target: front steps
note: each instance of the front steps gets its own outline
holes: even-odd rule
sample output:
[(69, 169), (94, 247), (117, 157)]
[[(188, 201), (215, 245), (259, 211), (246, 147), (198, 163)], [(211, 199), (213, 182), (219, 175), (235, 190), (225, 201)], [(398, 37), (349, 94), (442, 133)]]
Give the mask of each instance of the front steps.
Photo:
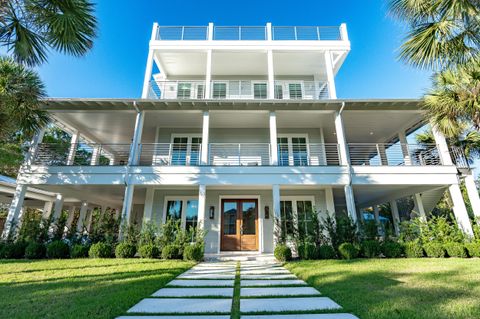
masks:
[(242, 261), (249, 261), (270, 262), (274, 262), (275, 258), (273, 254), (245, 251), (236, 251), (234, 252), (222, 252), (218, 254), (217, 253), (213, 254), (205, 254), (204, 257), (205, 261), (212, 262), (218, 262), (235, 261), (233, 262)]

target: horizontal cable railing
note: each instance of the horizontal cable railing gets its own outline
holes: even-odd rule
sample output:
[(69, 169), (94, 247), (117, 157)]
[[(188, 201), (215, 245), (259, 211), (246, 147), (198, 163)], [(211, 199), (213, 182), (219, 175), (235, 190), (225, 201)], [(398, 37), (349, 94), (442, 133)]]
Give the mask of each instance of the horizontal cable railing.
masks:
[(154, 99), (205, 99), (205, 81), (192, 80), (184, 81), (154, 81), (154, 80), (150, 82), (149, 94), (149, 98)]
[(270, 144), (266, 143), (211, 143), (209, 146), (209, 165), (218, 166), (259, 166), (270, 165)]
[(454, 164), (459, 168), (462, 169), (466, 169), (470, 168), (470, 165), (468, 159), (465, 154), (462, 148), (460, 147), (455, 146), (451, 146), (450, 149), (450, 155)]
[(338, 144), (316, 144), (312, 143), (308, 144), (284, 144), (278, 143), (278, 164), (281, 166), (336, 166), (340, 165), (339, 148)]
[(334, 26), (272, 26), (272, 39), (275, 40), (342, 40), (342, 36), (341, 34), (340, 27)]
[(207, 40), (208, 36), (208, 26), (158, 26), (156, 36), (156, 40)]
[(275, 81), (275, 87), (274, 91), (275, 99), (286, 100), (317, 100), (328, 99), (329, 97), (328, 83), (321, 81), (294, 81), (283, 80), (279, 81)]
[(404, 144), (396, 143), (392, 144), (376, 143), (350, 143), (348, 145), (351, 165), (380, 166), (394, 166), (407, 165), (414, 166), (437, 165), (441, 165), (440, 158), (436, 144)]
[(40, 143), (35, 157), (33, 163), (38, 165), (53, 166), (76, 165), (74, 166), (85, 165), (125, 165), (127, 164), (130, 151), (130, 144), (93, 144), (79, 143), (75, 144), (65, 143)]
[(267, 31), (265, 26), (214, 26), (213, 36), (213, 40), (267, 40)]
[(139, 146), (140, 151), (139, 154), (138, 165), (149, 166), (196, 166), (200, 165), (201, 144), (195, 143), (144, 143)]

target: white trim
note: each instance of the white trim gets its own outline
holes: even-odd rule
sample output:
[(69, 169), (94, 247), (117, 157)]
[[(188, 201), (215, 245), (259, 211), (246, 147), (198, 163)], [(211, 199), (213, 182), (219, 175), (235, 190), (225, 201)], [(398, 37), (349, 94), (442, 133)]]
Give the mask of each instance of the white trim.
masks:
[[(186, 223), (186, 215), (187, 201), (195, 201), (199, 202), (199, 198), (198, 197), (186, 196), (178, 196), (166, 195), (165, 197), (164, 195), (164, 200), (162, 222), (164, 225), (166, 222), (168, 201), (182, 201), (181, 220), (181, 226), (185, 231)], [(197, 207), (197, 224), (198, 222), (198, 205)]]

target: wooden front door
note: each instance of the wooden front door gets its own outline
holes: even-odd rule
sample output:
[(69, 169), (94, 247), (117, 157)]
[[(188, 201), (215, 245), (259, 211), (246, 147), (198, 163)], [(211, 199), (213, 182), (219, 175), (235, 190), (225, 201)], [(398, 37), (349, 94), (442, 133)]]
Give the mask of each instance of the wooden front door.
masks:
[(253, 251), (258, 250), (258, 200), (254, 199), (223, 199), (221, 205), (222, 205), (221, 232), (221, 250), (226, 251), (238, 251), (242, 250), (246, 251), (253, 250)]

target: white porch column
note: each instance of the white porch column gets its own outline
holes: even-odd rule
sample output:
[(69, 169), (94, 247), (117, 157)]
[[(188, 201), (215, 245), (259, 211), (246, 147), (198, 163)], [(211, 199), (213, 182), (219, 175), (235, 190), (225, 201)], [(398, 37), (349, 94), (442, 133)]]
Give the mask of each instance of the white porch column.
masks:
[(355, 201), (354, 196), (353, 189), (351, 185), (345, 185), (344, 188), (346, 202), (347, 210), (349, 216), (355, 224), (358, 224), (358, 220), (357, 215)]
[(340, 160), (341, 165), (346, 166), (350, 165), (349, 164), (348, 148), (346, 140), (342, 118), (341, 113), (336, 111), (335, 115), (335, 119), (334, 119), (337, 142), (339, 146)]
[[(149, 89), (150, 85), (150, 81), (152, 77), (153, 64), (154, 60), (154, 51), (153, 49), (149, 49), (147, 60), (143, 86), (142, 95), (142, 99), (144, 99), (148, 98)], [(154, 22), (152, 29), (151, 37), (151, 41), (152, 41), (156, 40), (156, 36), (158, 28), (158, 24)]]
[(9, 210), (2, 235), (2, 239), (7, 239), (11, 232), (15, 232), (15, 228), (18, 226), (19, 220), (21, 216), (22, 210), (25, 194), (27, 190), (27, 186), (22, 184), (17, 184), (15, 191)]
[(53, 208), (54, 202), (52, 201), (46, 201), (44, 204), (44, 206), (42, 214), (42, 219), (48, 219), (50, 216)]
[(335, 216), (335, 206), (334, 202), (333, 189), (330, 187), (329, 187), (325, 189), (326, 205), (327, 214), (332, 218), (336, 217)]
[(76, 152), (77, 147), (79, 140), (80, 134), (78, 130), (72, 134), (70, 142), (70, 146), (66, 165), (73, 165), (74, 163)]
[(55, 221), (58, 220), (61, 215), (63, 208), (64, 198), (62, 194), (57, 194), (55, 199), (54, 210), (53, 220)]
[(94, 212), (95, 209), (91, 209), (90, 211), (89, 209), (87, 220), (87, 227), (86, 225), (87, 232), (89, 232), (90, 234), (93, 220), (93, 216)]
[(328, 86), (329, 96), (330, 99), (337, 99), (335, 83), (334, 76), (334, 72), (332, 59), (331, 52), (329, 51), (325, 51), (324, 55), (326, 70)]
[(473, 174), (473, 172), (470, 172), (465, 178), (465, 184), (469, 200), (475, 217), (478, 221), (480, 218), (480, 199), (477, 187), (476, 188), (475, 180)]
[(421, 220), (426, 221), (427, 219), (426, 213), (424, 209), (423, 202), (422, 198), (420, 193), (415, 193), (413, 197), (415, 206), (414, 209), (415, 211), (421, 219)]
[(139, 145), (141, 143), (143, 128), (144, 121), (145, 111), (140, 111), (142, 112), (138, 112), (136, 118), (134, 134), (132, 139), (132, 143), (130, 151), (128, 164), (131, 165), (136, 165), (138, 162), (139, 155), (138, 153), (140, 148)]
[[(205, 99), (211, 99), (212, 97), (211, 89), (212, 83), (212, 78), (211, 80), (212, 74), (212, 49), (208, 49), (210, 50), (207, 50), (206, 72), (205, 81)], [(213, 30), (213, 25), (212, 28)]]
[(453, 165), (448, 146), (445, 138), (442, 132), (441, 133), (435, 125), (432, 125), (432, 130), (434, 137), (435, 141), (437, 145), (441, 161), (443, 165)]
[(203, 229), (205, 228), (206, 204), (206, 186), (205, 184), (201, 184), (200, 186), (199, 184), (198, 206), (198, 227), (200, 227)]
[(398, 207), (396, 199), (389, 202), (391, 203), (390, 204), (392, 217), (395, 235), (398, 236), (399, 236), (400, 232), (400, 221)]
[(270, 163), (273, 167), (274, 166), (278, 165), (278, 149), (277, 132), (277, 128), (276, 113), (274, 112), (270, 112), (269, 117), (270, 140)]
[(66, 227), (69, 229), (71, 228), (75, 215), (75, 211), (76, 207), (74, 206), (72, 206), (69, 211), (68, 216), (66, 223)]
[(200, 160), (201, 165), (208, 165), (209, 163), (209, 115), (209, 111), (205, 111), (204, 113), (203, 111), (202, 130), (202, 134), (201, 155), (201, 162)]
[[(153, 209), (154, 195), (155, 190), (153, 188), (149, 187), (146, 191), (145, 204), (144, 209), (143, 220), (143, 224), (152, 220)], [(102, 207), (102, 211), (104, 211), (103, 209)]]
[(88, 203), (85, 201), (84, 200), (81, 204), (80, 209), (80, 213), (76, 229), (78, 233), (83, 234), (83, 228), (85, 221), (88, 208)]
[(90, 165), (94, 165), (93, 166), (100, 164), (99, 163), (101, 152), (101, 145), (95, 145), (93, 149)]
[(277, 245), (279, 238), (275, 235), (280, 234), (281, 230), (280, 228), (279, 230), (279, 224), (281, 221), (280, 200), (280, 186), (277, 184), (273, 185), (272, 186), (272, 200), (273, 220), (274, 224), (273, 229), (273, 238), (274, 246)]
[(474, 235), (468, 214), (459, 185), (457, 184), (453, 184), (448, 187), (453, 204), (453, 210), (458, 224), (460, 228), (467, 236), (472, 237)]
[(268, 49), (267, 54), (267, 64), (268, 84), (268, 99), (274, 99), (275, 97), (275, 83), (274, 72), (273, 55), (273, 51)]
[[(133, 204), (134, 185), (127, 185), (125, 188), (125, 192), (121, 216), (121, 224), (124, 225), (129, 225), (130, 221)], [(120, 233), (122, 233), (122, 229), (121, 228)]]
[(403, 131), (399, 131), (398, 134), (399, 142), (400, 142), (404, 160), (406, 166), (407, 165), (412, 165), (408, 143), (405, 132)]

